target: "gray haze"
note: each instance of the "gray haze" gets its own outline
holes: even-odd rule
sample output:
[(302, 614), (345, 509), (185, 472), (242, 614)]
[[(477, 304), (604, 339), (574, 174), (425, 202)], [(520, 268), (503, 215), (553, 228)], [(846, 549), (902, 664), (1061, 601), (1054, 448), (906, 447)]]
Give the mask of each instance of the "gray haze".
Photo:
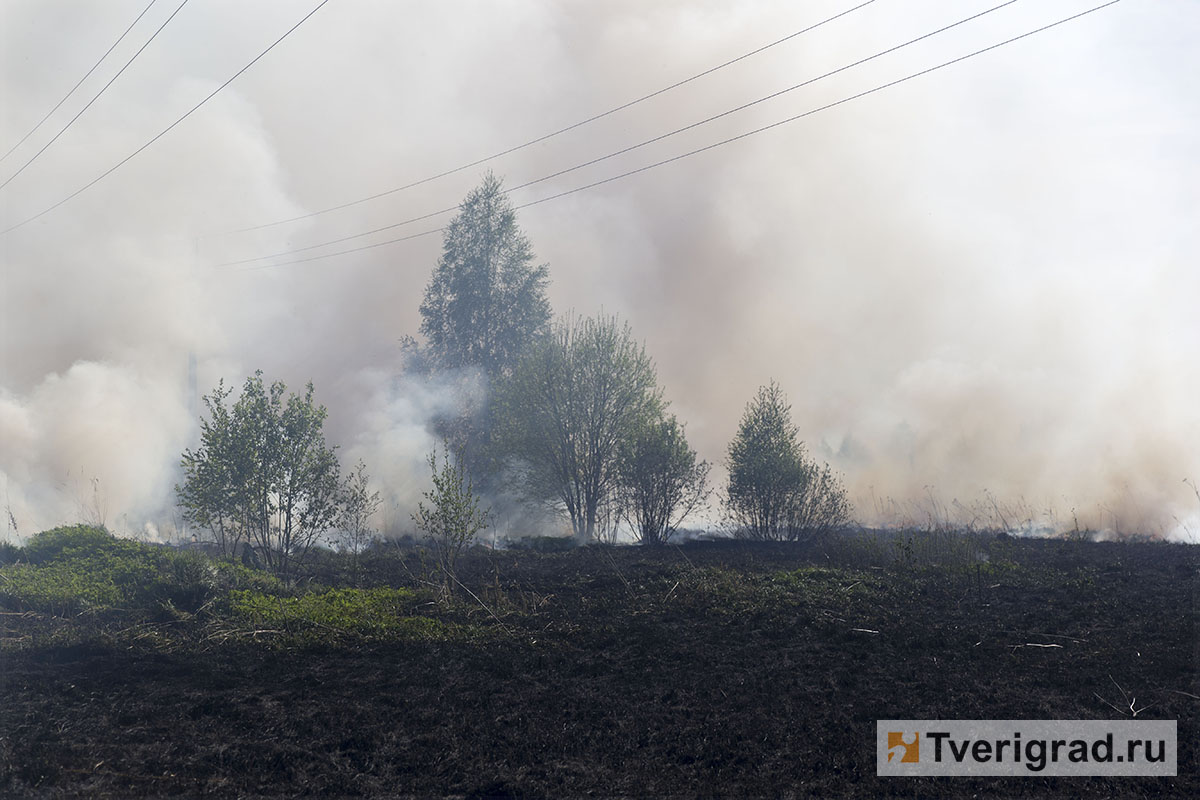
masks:
[[(645, 338), (668, 396), (702, 456), (719, 462), (745, 403), (763, 382), (780, 381), (811, 450), (843, 470), (864, 523), (1001, 513), (1009, 524), (1083, 525), (1200, 539), (1200, 502), (1184, 479), (1200, 480), (1200, 95), (1200, 6), (1173, 0), (1128, 0), (1094, 15), (883, 92), (674, 164), (522, 211), (519, 219), (551, 273), (555, 311), (618, 312)], [(426, 177), (584, 119), (851, 7), (855, 2), (332, 2), (269, 55), (163, 139), (83, 195), (0, 240), (0, 497), (22, 535), (82, 516), (103, 516), (115, 529), (167, 536), (177, 456), (195, 434), (186, 391), (187, 354), (197, 354), (201, 393), (259, 368), (295, 387), (312, 378), (346, 463), (362, 456), (390, 499), (382, 525), (405, 521), (433, 440), (425, 425), (448, 393), (396, 381), (399, 337), (417, 332), (419, 299), (441, 246), (437, 235), (326, 260), (251, 271), (219, 264), (316, 243), (457, 204), (490, 166), (513, 187), (776, 91), (989, 7), (984, 2), (877, 2), (845, 18), (660, 97), (534, 147), (378, 201), (296, 223), (232, 236), (229, 231), (307, 213)], [(223, 82), (315, 5), (315, 0), (263, 3), (193, 1), (93, 107), (0, 195), (0, 229), (21, 221), (67, 195), (134, 150)], [(144, 0), (6, 0), (0, 7), (0, 153), (20, 138), (80, 77), (145, 5)], [(1089, 3), (1025, 1), (921, 44), (660, 143), (512, 194), (518, 205), (650, 163), (826, 104), (1091, 7)], [(163, 1), (49, 123), (0, 166), (5, 179), (73, 115), (177, 4)], [(354, 244), (440, 227), (444, 216)]]

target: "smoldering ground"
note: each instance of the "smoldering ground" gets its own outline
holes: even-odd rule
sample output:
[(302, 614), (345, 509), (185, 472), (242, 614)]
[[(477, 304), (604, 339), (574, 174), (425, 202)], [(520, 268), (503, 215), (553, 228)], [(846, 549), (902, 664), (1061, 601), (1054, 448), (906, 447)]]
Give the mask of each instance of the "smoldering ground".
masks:
[[(619, 312), (645, 338), (669, 397), (701, 456), (718, 462), (755, 387), (775, 377), (789, 395), (803, 439), (844, 472), (864, 522), (887, 522), (885, 510), (973, 507), (985, 497), (1056, 523), (1196, 537), (1200, 504), (1184, 478), (1200, 478), (1200, 326), (1197, 322), (1200, 104), (1183, 77), (1197, 72), (1200, 11), (1167, 1), (1120, 4), (977, 58), (707, 153), (521, 211), (520, 221), (550, 272), (556, 311)], [(397, 510), (418, 491), (437, 392), (397, 382), (400, 337), (418, 330), (417, 304), (439, 250), (438, 234), (323, 260), (272, 267), (293, 257), (219, 266), (330, 240), (456, 205), (489, 166), (514, 186), (624, 148), (853, 62), (994, 5), (880, 1), (702, 79), (517, 153), (378, 200), (280, 226), (230, 233), (364, 197), (519, 144), (682, 79), (856, 5), (699, 2), (657, 3), (329, 3), (267, 56), (162, 139), (82, 195), (0, 239), (0, 469), (5, 502), (23, 534), (78, 516), (98, 477), (108, 517), (132, 530), (168, 516), (178, 455), (195, 434), (187, 399), (187, 355), (196, 353), (200, 392), (258, 369), (297, 388), (311, 378), (344, 454), (365, 459)], [(316, 4), (189, 3), (97, 102), (0, 194), (4, 229), (56, 203), (146, 142), (256, 56)], [(512, 194), (520, 205), (652, 163), (824, 105), (1090, 8), (1085, 2), (1017, 3), (939, 36), (690, 131)], [(5, 150), (28, 131), (146, 5), (139, 1), (100, 4), (13, 2), (4, 5), (2, 144)], [(157, 7), (48, 124), (0, 165), (4, 180), (55, 134), (176, 7)], [(446, 215), (305, 256), (439, 227)]]

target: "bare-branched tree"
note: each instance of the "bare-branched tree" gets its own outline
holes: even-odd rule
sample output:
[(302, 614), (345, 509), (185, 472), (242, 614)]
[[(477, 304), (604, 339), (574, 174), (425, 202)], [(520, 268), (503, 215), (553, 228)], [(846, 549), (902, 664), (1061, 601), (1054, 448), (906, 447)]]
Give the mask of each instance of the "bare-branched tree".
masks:
[(643, 421), (660, 414), (661, 398), (652, 361), (626, 324), (604, 316), (595, 318), (568, 319), (554, 326), (552, 333), (535, 344), (495, 393), (496, 417), (501, 425), (503, 448), (521, 468), (525, 491), (529, 496), (567, 512), (577, 539), (588, 543), (597, 537), (603, 513), (620, 483), (619, 450)]
[(361, 555), (374, 541), (376, 533), (370, 522), (382, 503), (379, 492), (370, 490), (370, 477), (361, 459), (347, 478), (343, 488), (342, 505), (334, 541), (350, 555), (355, 582), (360, 581), (361, 565)]

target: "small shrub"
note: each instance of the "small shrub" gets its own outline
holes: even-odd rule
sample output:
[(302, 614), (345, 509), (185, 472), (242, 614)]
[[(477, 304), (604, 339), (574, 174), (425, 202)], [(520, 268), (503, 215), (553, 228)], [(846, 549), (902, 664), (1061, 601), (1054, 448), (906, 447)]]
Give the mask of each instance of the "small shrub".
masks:
[(115, 537), (104, 528), (82, 524), (73, 526), (64, 526), (41, 532), (32, 537), (23, 549), (25, 560), (32, 564), (42, 564), (55, 559), (89, 557), (112, 553), (120, 549), (123, 542)]
[(233, 560), (220, 560), (213, 565), (215, 582), (223, 590), (251, 590), (257, 592), (282, 595), (290, 593), (285, 583), (269, 572), (252, 568)]
[(796, 541), (841, 528), (849, 522), (851, 509), (843, 483), (827, 464), (820, 465), (808, 455), (791, 416), (791, 408), (778, 384), (773, 382), (763, 387), (747, 406), (734, 439), (728, 447), (727, 464), (729, 471), (725, 505), (737, 537), (763, 541)]
[(161, 566), (159, 576), (152, 590), (157, 600), (170, 603), (177, 608), (195, 612), (217, 596), (218, 585), (217, 572), (209, 559), (200, 553), (184, 551), (168, 554)]
[(0, 542), (0, 565), (3, 565), (18, 562), (22, 557), (22, 550), (20, 547), (8, 542)]
[(489, 510), (480, 508), (481, 497), (475, 492), (463, 458), (459, 456), (452, 457), (443, 443), (443, 456), (440, 467), (436, 452), (430, 453), (427, 462), (431, 468), (433, 488), (423, 493), (425, 501), (419, 501), (417, 512), (412, 515), (416, 527), (426, 535), (435, 555), (440, 576), (443, 600), (452, 597), (457, 583), (456, 564), (463, 551), (471, 545), (477, 533), (488, 524)]

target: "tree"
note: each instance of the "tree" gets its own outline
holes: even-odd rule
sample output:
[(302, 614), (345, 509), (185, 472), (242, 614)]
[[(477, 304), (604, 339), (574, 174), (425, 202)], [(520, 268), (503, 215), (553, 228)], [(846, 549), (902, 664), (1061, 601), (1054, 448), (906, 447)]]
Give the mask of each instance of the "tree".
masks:
[(371, 525), (371, 518), (379, 509), (381, 501), (378, 491), (370, 491), (370, 478), (366, 471), (365, 464), (360, 460), (345, 481), (342, 493), (342, 506), (337, 525), (337, 542), (351, 555), (352, 565), (356, 580), (359, 574), (361, 553), (369, 546), (376, 534)]
[(729, 446), (727, 464), (729, 471), (726, 506), (742, 537), (763, 540), (793, 540), (843, 524), (848, 520), (850, 508), (844, 489), (828, 465), (819, 466), (807, 457), (790, 414), (791, 410), (779, 386), (773, 382), (763, 387), (747, 406), (734, 439)]
[(184, 483), (175, 487), (185, 521), (212, 531), (222, 557), (233, 557), (245, 534), (236, 488), (242, 485), (246, 470), (240, 460), (243, 454), (234, 431), (232, 415), (225, 402), (231, 392), (221, 381), (211, 395), (204, 396), (203, 401), (208, 411), (208, 419), (202, 419), (200, 446), (197, 450), (185, 449), (181, 464), (185, 478)]
[(622, 516), (635, 531), (643, 545), (660, 545), (668, 542), (679, 524), (706, 501), (709, 494), (707, 483), (710, 466), (706, 461), (697, 461), (697, 456), (687, 443), (682, 425), (672, 416), (644, 420), (620, 448), (618, 502)]
[(492, 470), (494, 455), (490, 450), (493, 423), (476, 372), (489, 383), (509, 374), (529, 344), (547, 331), (550, 320), (550, 305), (545, 293), (549, 274), (547, 264), (535, 265), (532, 247), (516, 223), (516, 214), (499, 178), (487, 172), (481, 185), (469, 193), (444, 233), (442, 254), (434, 270), (420, 306), (422, 320), (420, 331), (427, 341), (422, 349), (407, 343), (406, 360), (411, 368), (440, 373), (457, 394), (457, 412), (437, 421), (438, 432), (447, 439), (478, 482), (484, 481)]
[(661, 395), (656, 383), (655, 369), (643, 346), (634, 340), (628, 324), (619, 324), (615, 316), (578, 320), (570, 318), (554, 326), (552, 333), (535, 344), (495, 393), (496, 413), (506, 454), (520, 465), (526, 494), (567, 512), (577, 539), (590, 542), (597, 534), (597, 522), (619, 483), (619, 451), (641, 423), (661, 413)]
[(334, 450), (325, 444), (322, 430), (327, 411), (314, 403), (314, 386), (309, 383), (303, 396), (290, 395), (284, 403), (285, 385), (277, 381), (265, 387), (260, 370), (246, 381), (241, 395), (230, 409), (224, 405), (230, 393), (221, 383), (213, 395), (203, 398), (211, 419), (202, 422), (201, 448), (183, 453), (184, 483), (175, 488), (186, 519), (213, 530), (227, 556), (240, 540), (257, 546), (268, 567), (282, 577), (289, 577), (321, 535), (333, 527), (341, 511), (340, 470)]
[(491, 380), (510, 371), (528, 344), (548, 327), (551, 309), (545, 293), (548, 282), (548, 265), (535, 265), (531, 244), (516, 223), (516, 214), (499, 178), (489, 172), (481, 185), (466, 196), (458, 215), (446, 226), (442, 253), (420, 305), (422, 322), (420, 330), (427, 340), (427, 357), (436, 369), (482, 368)]
[(448, 449), (443, 442), (443, 460), (439, 467), (436, 451), (430, 453), (428, 460), (432, 475), (433, 488), (423, 493), (425, 500), (418, 503), (418, 510), (412, 516), (417, 528), (426, 534), (433, 548), (442, 580), (442, 589), (446, 598), (453, 594), (453, 585), (457, 583), (456, 564), (461, 553), (473, 540), (476, 534), (487, 525), (488, 511), (480, 508), (480, 497), (475, 494), (471, 480), (461, 460), (450, 456)]
[(278, 507), (273, 525), (264, 528), (256, 540), (267, 552), (267, 559), (282, 576), (290, 575), (293, 561), (301, 561), (322, 535), (335, 525), (341, 512), (341, 493), (340, 468), (334, 450), (325, 445), (322, 428), (327, 412), (324, 406), (313, 406), (314, 388), (310, 381), (303, 397), (291, 395), (279, 418), (281, 436), (277, 447), (269, 449), (279, 453), (280, 458), (276, 466)]

